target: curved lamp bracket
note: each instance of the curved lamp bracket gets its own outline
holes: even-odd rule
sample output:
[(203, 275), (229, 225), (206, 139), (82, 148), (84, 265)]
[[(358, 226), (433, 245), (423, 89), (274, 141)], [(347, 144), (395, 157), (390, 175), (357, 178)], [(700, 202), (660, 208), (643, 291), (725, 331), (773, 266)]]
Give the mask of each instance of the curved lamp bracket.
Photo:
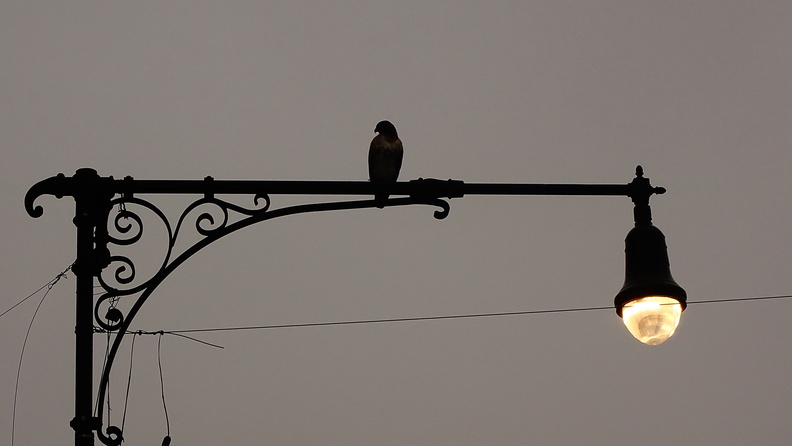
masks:
[[(143, 219), (131, 209), (134, 205), (145, 208), (155, 214), (166, 229), (168, 238), (168, 247), (160, 266), (154, 274), (137, 285), (126, 288), (124, 286), (135, 282), (137, 272), (134, 262), (128, 257), (119, 255), (110, 257), (109, 267), (102, 271), (111, 273), (112, 278), (106, 279), (103, 273), (97, 277), (104, 292), (96, 299), (94, 316), (96, 323), (106, 331), (116, 332), (99, 385), (97, 405), (98, 409), (97, 417), (101, 420), (111, 368), (124, 335), (128, 332), (131, 322), (152, 293), (175, 269), (199, 251), (220, 238), (257, 223), (289, 215), (336, 210), (372, 208), (377, 206), (373, 200), (332, 202), (300, 205), (271, 210), (269, 195), (254, 195), (254, 207), (247, 208), (213, 197), (204, 197), (188, 205), (179, 217), (174, 228), (163, 213), (149, 201), (131, 197), (123, 197), (112, 201), (113, 205), (118, 205), (122, 208), (112, 220), (115, 230), (127, 237), (121, 238), (110, 236), (109, 243), (121, 246), (134, 244), (141, 239), (143, 232)], [(420, 204), (440, 207), (433, 215), (438, 219), (446, 218), (451, 207), (446, 201), (438, 199), (422, 199), (400, 198), (390, 200), (389, 206)], [(116, 426), (108, 426), (106, 435), (98, 431), (99, 438), (104, 444), (115, 446), (121, 443), (123, 432)], [(200, 238), (178, 254), (174, 254), (174, 248), (188, 229), (192, 229)], [(125, 316), (114, 304), (120, 297), (134, 294), (139, 295)], [(101, 308), (107, 308), (103, 318)]]

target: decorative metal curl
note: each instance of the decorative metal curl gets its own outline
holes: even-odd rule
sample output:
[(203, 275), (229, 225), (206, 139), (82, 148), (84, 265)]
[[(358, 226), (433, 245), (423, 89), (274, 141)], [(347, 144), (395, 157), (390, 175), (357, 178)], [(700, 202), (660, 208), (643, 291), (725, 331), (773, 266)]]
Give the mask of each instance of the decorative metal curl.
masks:
[[(142, 238), (143, 230), (143, 225), (141, 217), (136, 213), (128, 211), (125, 206), (127, 199), (122, 199), (125, 201), (116, 200), (116, 204), (123, 208), (116, 214), (113, 222), (113, 226), (118, 233), (123, 234), (127, 234), (131, 232), (134, 226), (138, 227), (136, 232), (132, 232), (130, 237), (125, 239), (110, 237), (110, 241), (118, 246), (131, 245), (137, 242)], [(129, 224), (129, 220), (133, 221), (136, 225)]]
[[(179, 257), (179, 264), (213, 241), (242, 228), (268, 219), (295, 214), (332, 210), (376, 207), (376, 203), (372, 200), (319, 203), (293, 206), (271, 210), (271, 198), (266, 194), (256, 194), (253, 198), (254, 207), (249, 208), (210, 196), (205, 196), (187, 205), (178, 218), (174, 228), (165, 214), (155, 205), (149, 201), (134, 197), (122, 196), (111, 201), (111, 206), (121, 208), (107, 224), (115, 230), (115, 234), (108, 234), (108, 245), (129, 246), (143, 240), (144, 222), (139, 212), (134, 210), (136, 205), (155, 215), (167, 232), (167, 247), (159, 267), (149, 276), (135, 285), (138, 274), (135, 262), (127, 255), (111, 255), (109, 266), (96, 277), (104, 292), (96, 301), (94, 307), (94, 318), (97, 325), (108, 331), (118, 331), (124, 324), (127, 316), (119, 309), (113, 308), (112, 319), (107, 317), (108, 311), (102, 311), (109, 299), (138, 294), (147, 290), (153, 290), (170, 272), (168, 267)], [(437, 219), (445, 219), (450, 213), (450, 204), (443, 199), (428, 197), (389, 198), (385, 206), (399, 206), (419, 204), (440, 207), (432, 215)], [(203, 238), (185, 248), (174, 258), (174, 250), (185, 231), (190, 218), (194, 218), (194, 232)], [(190, 217), (207, 204), (220, 214), (213, 214), (211, 208)], [(232, 213), (241, 218), (231, 219)]]
[[(256, 195), (253, 200), (257, 208), (247, 208), (212, 197), (204, 197), (188, 205), (181, 214), (173, 231), (166, 216), (150, 202), (136, 198), (126, 197), (114, 200), (113, 204), (125, 203), (123, 215), (134, 220), (135, 224), (120, 225), (118, 216), (113, 219), (115, 227), (119, 232), (132, 234), (127, 238), (109, 237), (109, 244), (126, 245), (132, 240), (137, 241), (142, 238), (143, 228), (142, 217), (126, 208), (126, 204), (136, 204), (149, 209), (161, 219), (168, 233), (168, 249), (160, 267), (155, 273), (140, 284), (126, 289), (109, 285), (102, 275), (98, 276), (100, 285), (106, 292), (95, 301), (94, 318), (100, 327), (116, 334), (108, 355), (105, 368), (100, 380), (97, 401), (97, 416), (101, 420), (108, 387), (110, 372), (121, 343), (134, 317), (155, 289), (180, 265), (194, 254), (218, 239), (246, 227), (269, 219), (296, 214), (334, 210), (372, 208), (378, 205), (374, 200), (332, 202), (298, 205), (271, 210), (269, 197), (265, 195)], [(201, 206), (209, 204), (220, 210), (221, 216), (218, 220), (210, 212), (201, 212), (195, 218), (195, 230), (202, 238), (174, 256), (174, 248), (185, 227), (188, 217)], [(447, 201), (436, 198), (397, 198), (388, 200), (386, 206), (395, 206), (419, 204), (440, 207), (434, 213), (434, 218), (443, 219), (449, 214), (450, 206)], [(122, 286), (134, 282), (136, 274), (134, 262), (126, 256), (115, 255), (111, 258), (111, 265), (121, 263), (113, 271), (115, 281)], [(130, 310), (125, 315), (119, 308), (111, 307), (102, 318), (100, 308), (112, 299), (140, 293)], [(108, 426), (105, 433), (98, 431), (100, 441), (109, 446), (118, 446), (123, 440), (122, 430), (116, 426)], [(244, 216), (231, 222), (229, 211)], [(131, 230), (134, 226), (138, 228), (136, 233)]]
[(434, 199), (427, 202), (424, 204), (431, 205), (435, 205), (441, 208), (440, 210), (436, 210), (433, 214), (434, 218), (440, 220), (445, 219), (449, 215), (450, 211), (450, 205), (447, 201), (440, 199)]
[[(195, 224), (195, 228), (197, 233), (203, 236), (209, 236), (213, 233), (226, 227), (229, 222), (229, 210), (237, 213), (241, 215), (250, 217), (266, 213), (269, 209), (270, 205), (270, 199), (268, 195), (264, 194), (256, 194), (253, 199), (255, 208), (247, 208), (222, 200), (212, 197), (205, 197), (194, 202), (185, 209), (179, 219), (172, 240), (174, 243), (185, 220), (192, 211), (203, 205), (213, 205), (222, 212), (222, 219), (216, 223), (212, 214), (208, 212), (203, 212), (196, 217)], [(208, 221), (209, 228), (203, 224)], [(262, 200), (264, 201), (263, 205), (258, 203)]]
[[(109, 267), (96, 277), (105, 294), (97, 299), (94, 312), (96, 323), (105, 330), (112, 331), (118, 330), (123, 322), (123, 317), (109, 323), (102, 316), (101, 308), (110, 298), (137, 294), (151, 286), (151, 281), (173, 260), (174, 250), (192, 215), (203, 206), (209, 205), (219, 212), (219, 219), (210, 211), (200, 212), (194, 219), (194, 231), (203, 238), (212, 236), (228, 226), (231, 212), (249, 218), (266, 213), (269, 209), (271, 201), (268, 195), (258, 194), (253, 197), (254, 207), (248, 208), (212, 197), (204, 197), (188, 205), (182, 212), (174, 230), (165, 214), (153, 203), (139, 198), (123, 196), (112, 201), (111, 206), (122, 209), (107, 223), (115, 230), (115, 234), (108, 234), (108, 245), (129, 246), (142, 240), (144, 232), (144, 220), (134, 207), (138, 206), (154, 214), (167, 232), (167, 249), (158, 268), (142, 282), (135, 284), (138, 275), (135, 263), (128, 255), (112, 255), (109, 259)], [(193, 248), (188, 246), (184, 252)]]
[[(167, 232), (169, 241), (173, 239), (173, 232), (167, 217), (162, 211), (149, 201), (131, 197), (122, 197), (110, 201), (112, 207), (118, 206), (122, 209), (112, 218), (113, 222), (112, 227), (119, 234), (126, 235), (126, 237), (118, 237), (113, 234), (108, 234), (108, 245), (127, 246), (133, 245), (142, 239), (144, 232), (143, 218), (139, 214), (126, 207), (130, 204), (136, 205), (148, 210), (159, 218)], [(104, 272), (108, 269), (112, 270), (115, 283), (119, 285), (131, 285), (135, 280), (137, 275), (135, 264), (129, 257), (121, 255), (111, 255), (109, 267), (97, 276), (100, 284), (105, 290), (119, 296), (137, 293), (146, 286), (147, 280), (137, 286), (129, 288), (110, 286), (106, 280)], [(173, 245), (169, 242), (167, 252), (161, 264), (160, 268), (168, 262)]]
[[(116, 266), (115, 271), (113, 275), (116, 282), (125, 285), (133, 282), (136, 275), (136, 271), (134, 263), (126, 256), (115, 255), (110, 257), (110, 264), (121, 263), (121, 265)], [(102, 286), (106, 289), (110, 288), (102, 281)]]
[(100, 430), (102, 429), (97, 430), (97, 435), (100, 441), (104, 444), (110, 446), (118, 446), (124, 441), (122, 429), (117, 426), (111, 425), (106, 428), (107, 436)]
[(109, 293), (106, 293), (99, 298), (94, 306), (94, 318), (97, 324), (103, 329), (109, 332), (113, 332), (119, 330), (124, 324), (125, 320), (124, 313), (116, 307), (110, 307), (106, 312), (104, 318), (98, 313), (105, 302), (117, 296), (115, 296)]
[[(376, 203), (371, 200), (319, 203), (293, 206), (270, 210), (271, 200), (267, 194), (258, 194), (253, 197), (255, 207), (247, 208), (213, 197), (203, 197), (188, 205), (181, 213), (174, 229), (165, 214), (149, 201), (133, 197), (120, 197), (111, 202), (113, 207), (117, 206), (122, 209), (112, 218), (112, 226), (116, 232), (127, 236), (108, 235), (108, 245), (128, 246), (142, 240), (144, 232), (143, 218), (130, 207), (139, 206), (155, 214), (167, 232), (167, 249), (157, 270), (144, 280), (135, 284), (138, 275), (135, 263), (130, 257), (123, 255), (111, 255), (109, 267), (96, 277), (104, 293), (98, 297), (94, 305), (94, 318), (97, 325), (110, 332), (119, 331), (132, 320), (121, 309), (115, 308), (101, 311), (111, 299), (143, 293), (147, 296), (179, 264), (213, 241), (252, 224), (273, 218), (295, 214), (333, 210), (375, 207)], [(203, 238), (186, 248), (174, 258), (174, 249), (187, 226), (186, 222), (194, 212), (207, 204), (220, 212), (219, 219), (209, 211), (201, 212), (194, 218), (194, 231)], [(414, 198), (406, 197), (389, 199), (386, 206), (398, 206), (420, 204), (440, 207), (433, 214), (436, 219), (445, 219), (450, 213), (450, 203), (438, 198)], [(141, 294), (135, 303), (135, 307), (140, 307), (145, 299)], [(233, 221), (229, 218), (231, 212), (244, 217)], [(111, 276), (113, 284), (107, 279)]]

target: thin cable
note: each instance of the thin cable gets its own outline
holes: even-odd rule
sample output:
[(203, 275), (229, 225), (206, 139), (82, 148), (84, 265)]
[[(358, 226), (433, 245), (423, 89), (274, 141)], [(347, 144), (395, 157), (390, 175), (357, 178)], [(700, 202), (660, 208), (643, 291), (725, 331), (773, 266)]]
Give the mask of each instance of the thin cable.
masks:
[[(202, 344), (216, 348), (220, 349), (224, 349), (224, 346), (217, 344), (211, 343), (194, 337), (172, 332), (159, 330), (157, 331), (152, 331), (138, 330), (133, 332), (129, 332), (130, 334), (141, 335), (160, 335), (160, 334), (177, 336), (183, 338)], [(94, 333), (100, 334), (103, 333), (108, 333), (109, 336), (110, 331), (100, 327), (94, 325)]]
[[(128, 377), (123, 413), (122, 418), (121, 429), (122, 433), (124, 430), (130, 392), (132, 375), (133, 363), (134, 350), (135, 342), (138, 333), (133, 333), (130, 351), (130, 361)], [(108, 401), (109, 399), (109, 391), (108, 393)]]
[(177, 336), (191, 340), (205, 345), (221, 349), (224, 349), (224, 347), (220, 345), (201, 340), (193, 337), (184, 335), (179, 333), (165, 332), (162, 333), (165, 334), (169, 334)]
[[(606, 307), (592, 307), (546, 310), (535, 310), (507, 312), (470, 314), (414, 317), (359, 320), (304, 323), (284, 324), (249, 326), (227, 327), (174, 330), (142, 331), (137, 333), (153, 335), (168, 334), (183, 337), (200, 343), (219, 348), (224, 347), (184, 335), (183, 333), (232, 331), (289, 328), (297, 328), (331, 326), (402, 322), (440, 320), (475, 318), (553, 313), (578, 312), (612, 309), (610, 306)], [(97, 328), (97, 332), (104, 332), (103, 328)]]
[(295, 328), (350, 325), (404, 322), (442, 320), (474, 318), (527, 315), (555, 313), (578, 312), (604, 310), (612, 309), (612, 306), (592, 307), (544, 310), (534, 310), (507, 312), (485, 313), (416, 317), (374, 319), (342, 321), (266, 325), (233, 327), (173, 330), (164, 331), (164, 333), (173, 334), (205, 332), (234, 331), (266, 329)]
[(161, 388), (161, 397), (163, 405), (165, 415), (166, 423), (167, 437), (166, 438), (170, 437), (170, 431), (168, 411), (167, 409), (164, 392), (164, 382), (162, 370), (161, 353), (161, 342), (164, 332), (160, 332), (159, 334), (157, 350), (158, 363), (160, 380)]
[[(108, 331), (106, 339), (106, 346), (101, 375), (99, 376), (103, 376), (107, 365), (107, 362), (109, 358), (111, 334)], [(111, 425), (111, 417), (112, 413), (111, 402), (111, 392), (108, 391), (106, 400), (107, 410), (107, 421), (108, 425)], [(109, 375), (107, 378), (107, 384), (108, 388), (111, 386)], [(100, 399), (96, 398), (97, 409)]]
[[(111, 330), (98, 331), (94, 326), (94, 333), (106, 333), (105, 349), (100, 376), (104, 376), (108, 360), (111, 347)], [(110, 426), (111, 403), (110, 402), (110, 393), (108, 390), (106, 399), (107, 411), (107, 422)], [(97, 395), (95, 399), (94, 416), (98, 413), (100, 399), (98, 393), (98, 388), (97, 390)], [(108, 389), (110, 384), (110, 378), (108, 375), (107, 380)]]
[(45, 288), (49, 286), (50, 287), (57, 283), (61, 278), (65, 277), (66, 273), (71, 270), (75, 263), (73, 263), (60, 273), (54, 278), (29, 295), (0, 314), (0, 318), (12, 310), (32, 297)]
[(47, 289), (38, 304), (34, 312), (28, 327), (24, 338), (19, 360), (15, 386), (12, 414), (11, 446), (14, 446), (15, 436), (15, 424), (18, 395), (22, 364), (27, 342), (34, 322), (37, 314), (47, 296), (52, 289), (62, 278), (66, 277), (66, 272), (70, 270), (74, 264), (72, 264), (46, 285), (40, 288), (34, 293), (24, 299), (20, 302), (4, 312), (3, 314), (5, 314), (12, 309), (46, 287)]
[(692, 302), (688, 302), (688, 305), (703, 304), (719, 303), (734, 302), (755, 301), (764, 300), (770, 300), (785, 299), (792, 298), (792, 295), (777, 295), (773, 296), (764, 296), (752, 297), (730, 298), (708, 300), (696, 301)]
[[(280, 324), (205, 328), (176, 330), (138, 331), (138, 334), (158, 335), (165, 334), (175, 335), (218, 348), (224, 347), (184, 335), (187, 333), (256, 330), (265, 329), (298, 328), (332, 326), (355, 325), (383, 323), (442, 320), (491, 317), (563, 313), (608, 310), (612, 310), (613, 306), (601, 306), (599, 307), (586, 307), (559, 309), (515, 311), (511, 312), (480, 313), (453, 315), (395, 318), (372, 319), (307, 323)], [(786, 299), (792, 298), (792, 295), (777, 295), (773, 296), (765, 296), (718, 299), (688, 302), (688, 305), (720, 303)], [(104, 332), (104, 329), (96, 328), (97, 332)]]
[[(586, 307), (559, 309), (516, 311), (510, 312), (480, 313), (452, 315), (376, 319), (340, 321), (265, 325), (207, 328), (172, 330), (164, 330), (153, 332), (141, 332), (145, 334), (165, 334), (180, 335), (188, 333), (257, 330), (268, 329), (297, 328), (354, 325), (403, 322), (461, 319), (508, 316), (546, 314), (609, 310), (613, 310), (613, 306), (602, 306), (598, 307)], [(688, 305), (720, 303), (750, 301), (786, 299), (792, 298), (792, 295), (778, 295), (774, 296), (765, 296), (718, 299), (688, 302)], [(188, 338), (209, 345), (209, 343), (192, 338)]]

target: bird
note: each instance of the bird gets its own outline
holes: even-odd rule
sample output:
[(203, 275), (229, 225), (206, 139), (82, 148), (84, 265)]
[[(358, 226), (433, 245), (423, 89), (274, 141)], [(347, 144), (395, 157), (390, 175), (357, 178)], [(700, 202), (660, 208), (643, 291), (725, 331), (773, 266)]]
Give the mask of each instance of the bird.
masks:
[[(391, 122), (384, 120), (377, 124), (374, 131), (378, 133), (371, 141), (368, 157), (369, 179), (372, 183), (396, 183), (402, 165), (403, 155), (403, 146), (395, 127)], [(378, 207), (383, 208), (384, 204), (388, 197), (388, 194), (376, 194), (375, 199)]]

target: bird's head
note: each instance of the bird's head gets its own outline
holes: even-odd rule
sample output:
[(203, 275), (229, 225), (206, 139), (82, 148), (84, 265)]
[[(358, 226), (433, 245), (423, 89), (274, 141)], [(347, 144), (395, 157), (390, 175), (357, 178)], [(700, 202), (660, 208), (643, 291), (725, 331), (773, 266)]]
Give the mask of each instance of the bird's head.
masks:
[(396, 128), (390, 121), (384, 120), (378, 123), (375, 128), (375, 132), (390, 137), (394, 138), (398, 137)]

